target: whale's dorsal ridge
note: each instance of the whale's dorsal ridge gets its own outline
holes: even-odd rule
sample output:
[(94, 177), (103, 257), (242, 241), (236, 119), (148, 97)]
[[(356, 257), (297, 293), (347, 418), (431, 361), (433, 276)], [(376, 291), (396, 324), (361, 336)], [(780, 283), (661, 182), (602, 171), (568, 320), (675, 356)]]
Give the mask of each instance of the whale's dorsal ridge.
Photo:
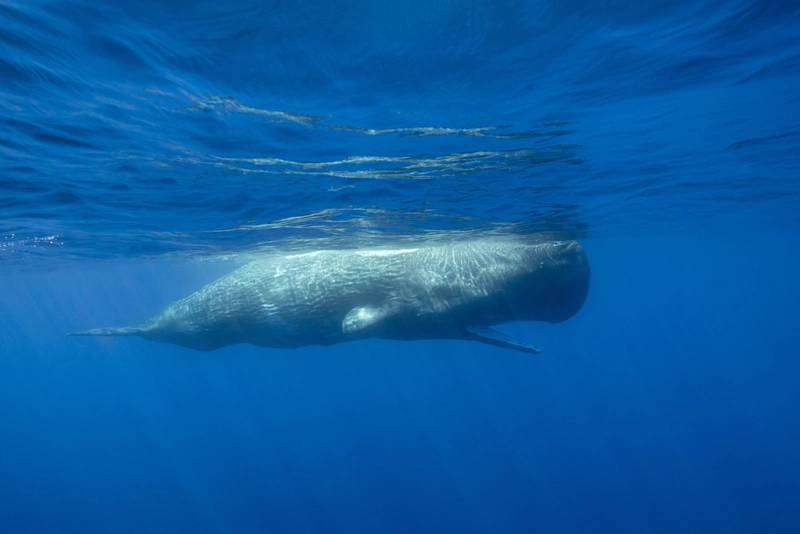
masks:
[(466, 339), (494, 346), (511, 349), (530, 354), (538, 354), (542, 352), (540, 349), (534, 346), (518, 342), (514, 340), (507, 335), (494, 329), (487, 327), (470, 326), (465, 328), (465, 339)]

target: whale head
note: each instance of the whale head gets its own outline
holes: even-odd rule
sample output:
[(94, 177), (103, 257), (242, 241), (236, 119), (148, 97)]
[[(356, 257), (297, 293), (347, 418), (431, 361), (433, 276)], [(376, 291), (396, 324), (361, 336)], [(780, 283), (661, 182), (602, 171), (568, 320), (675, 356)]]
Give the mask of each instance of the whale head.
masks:
[(576, 241), (554, 241), (530, 248), (525, 258), (525, 268), (522, 275), (510, 285), (510, 291), (514, 298), (515, 315), (520, 319), (542, 321), (555, 323), (564, 321), (575, 315), (582, 306), (588, 294), (590, 275), (589, 263), (583, 247)]

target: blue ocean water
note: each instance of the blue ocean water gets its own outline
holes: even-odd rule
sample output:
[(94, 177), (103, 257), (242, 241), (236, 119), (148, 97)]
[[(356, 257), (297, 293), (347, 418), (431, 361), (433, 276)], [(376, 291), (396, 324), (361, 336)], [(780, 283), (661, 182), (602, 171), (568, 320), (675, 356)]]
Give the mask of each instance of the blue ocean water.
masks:
[[(454, 1), (290, 2), (61, 2), (0, 0), (0, 532), (798, 532), (800, 518), (800, 4), (790, 1), (526, 2)], [(128, 338), (67, 338), (64, 333), (98, 326), (135, 324), (262, 251), (353, 247), (512, 234), (580, 239), (593, 266), (590, 294), (579, 315), (562, 324), (514, 323), (501, 329), (546, 351), (535, 357), (467, 342), (398, 342), (379, 340), (288, 350), (235, 346), (207, 353)]]

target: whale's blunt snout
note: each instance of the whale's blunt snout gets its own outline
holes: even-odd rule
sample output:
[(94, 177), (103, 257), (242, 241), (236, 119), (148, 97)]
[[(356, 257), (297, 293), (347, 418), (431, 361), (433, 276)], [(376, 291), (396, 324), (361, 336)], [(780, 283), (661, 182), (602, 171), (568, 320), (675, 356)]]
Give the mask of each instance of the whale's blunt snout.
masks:
[(534, 284), (534, 288), (529, 302), (534, 303), (533, 319), (551, 322), (561, 322), (567, 320), (578, 312), (584, 303), (588, 293), (590, 277), (590, 272), (588, 259), (584, 249), (577, 241), (558, 241), (549, 244), (549, 248), (546, 255), (547, 259), (540, 264), (544, 269), (538, 282)]
[(590, 279), (590, 269), (587, 255), (581, 244), (576, 241), (570, 241), (562, 244), (561, 251), (561, 260), (563, 264), (563, 304), (561, 308), (563, 315), (559, 320), (565, 320), (576, 314), (583, 305), (588, 294)]

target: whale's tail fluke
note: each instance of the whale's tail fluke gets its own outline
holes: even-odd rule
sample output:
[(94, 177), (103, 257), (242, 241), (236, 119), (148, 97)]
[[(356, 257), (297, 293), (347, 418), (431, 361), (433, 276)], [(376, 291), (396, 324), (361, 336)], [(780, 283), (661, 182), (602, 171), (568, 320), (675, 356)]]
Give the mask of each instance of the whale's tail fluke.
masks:
[(70, 336), (125, 336), (140, 335), (146, 331), (146, 328), (139, 326), (135, 326), (133, 327), (113, 327), (97, 328), (84, 331), (75, 332), (71, 332), (66, 335)]

